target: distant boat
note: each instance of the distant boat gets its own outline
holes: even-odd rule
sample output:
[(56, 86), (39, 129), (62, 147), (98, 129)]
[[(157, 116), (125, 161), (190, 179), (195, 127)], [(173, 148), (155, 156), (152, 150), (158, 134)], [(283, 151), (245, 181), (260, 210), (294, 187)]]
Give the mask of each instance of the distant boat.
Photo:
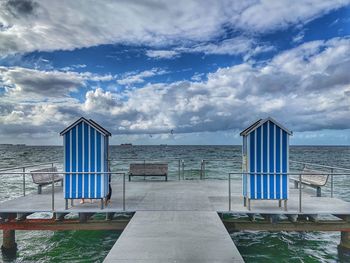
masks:
[(119, 144), (122, 146), (132, 146), (132, 143), (121, 143), (123, 144)]

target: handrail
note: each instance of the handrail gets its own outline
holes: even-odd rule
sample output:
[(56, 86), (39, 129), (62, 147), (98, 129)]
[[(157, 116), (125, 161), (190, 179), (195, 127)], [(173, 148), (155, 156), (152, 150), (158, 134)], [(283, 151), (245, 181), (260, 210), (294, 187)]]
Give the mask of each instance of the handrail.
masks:
[(324, 165), (313, 163), (303, 162), (290, 160), (291, 163), (303, 164), (304, 165), (315, 166), (323, 168), (334, 169), (339, 170), (350, 171), (350, 168), (346, 168), (331, 166)]
[(4, 171), (15, 170), (25, 168), (35, 167), (37, 166), (48, 165), (53, 163), (57, 163), (60, 161), (56, 160), (51, 160), (53, 161), (47, 162), (34, 164), (17, 166), (12, 167), (2, 168), (1, 167), (0, 172)]
[[(126, 204), (124, 203), (126, 202), (125, 197), (125, 189), (126, 191), (125, 182), (125, 173), (123, 172), (70, 172), (58, 171), (56, 172), (35, 172), (35, 174), (50, 174), (51, 176), (51, 208), (52, 212), (55, 212), (55, 196), (54, 198), (55, 192), (55, 179), (54, 175), (61, 174), (61, 175), (72, 174), (77, 174), (75, 175), (82, 174), (80, 175), (89, 174), (107, 174), (112, 176), (113, 175), (123, 175), (123, 211), (125, 211)], [(32, 172), (25, 172), (27, 171), (21, 172), (6, 172), (0, 171), (0, 175), (11, 175), (22, 174), (24, 174), (22, 175), (34, 173)], [(25, 184), (23, 184), (24, 189), (25, 191)], [(101, 206), (102, 210), (103, 206)], [(23, 183), (25, 182), (24, 180)]]

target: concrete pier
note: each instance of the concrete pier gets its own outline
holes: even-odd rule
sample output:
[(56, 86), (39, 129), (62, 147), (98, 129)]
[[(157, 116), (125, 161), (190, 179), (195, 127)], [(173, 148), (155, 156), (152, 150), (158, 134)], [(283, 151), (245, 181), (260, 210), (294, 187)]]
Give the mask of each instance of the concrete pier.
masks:
[(146, 263), (157, 262), (179, 262), (183, 263), (188, 262), (244, 262), (241, 256), (216, 212), (196, 211), (138, 211), (127, 226), (118, 240), (109, 253), (104, 262), (142, 262)]

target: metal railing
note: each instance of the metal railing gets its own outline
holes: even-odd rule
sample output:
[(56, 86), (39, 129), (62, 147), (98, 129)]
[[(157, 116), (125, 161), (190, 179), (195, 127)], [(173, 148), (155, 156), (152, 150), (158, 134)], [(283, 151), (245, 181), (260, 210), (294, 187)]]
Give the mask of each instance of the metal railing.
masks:
[[(27, 195), (26, 194), (26, 180), (25, 175), (28, 174), (26, 171), (27, 168), (31, 168), (47, 166), (49, 165), (54, 168), (54, 164), (59, 162), (57, 161), (49, 161), (51, 162), (46, 162), (33, 164), (29, 164), (18, 166), (9, 167), (0, 169), (0, 173), (2, 173), (6, 171), (21, 170), (23, 170), (18, 174), (23, 176), (22, 179), (22, 186), (23, 196)], [(7, 172), (6, 174), (8, 174)]]
[[(241, 161), (237, 161), (237, 158), (205, 158), (207, 159), (199, 158), (157, 158), (153, 159), (149, 158), (122, 158), (118, 159), (110, 159), (111, 163), (112, 164), (118, 167), (118, 170), (124, 170), (119, 166), (129, 164), (133, 162), (142, 163), (147, 164), (145, 163), (160, 162), (166, 162), (178, 167), (172, 171), (177, 171), (177, 180), (184, 180), (188, 179), (186, 176), (186, 172), (188, 172), (192, 175), (195, 174), (199, 174), (198, 179), (207, 179), (206, 175), (207, 169), (207, 165), (213, 162), (225, 162), (230, 164), (230, 171), (232, 168), (232, 166), (237, 166), (237, 169), (241, 170)], [(126, 166), (125, 169), (129, 169)], [(188, 168), (188, 170), (185, 169)]]
[[(303, 185), (302, 175), (315, 175), (315, 173), (301, 172), (295, 173), (297, 172), (282, 173), (284, 172), (230, 172), (228, 175), (228, 195), (229, 211), (231, 211), (231, 201), (232, 197), (231, 190), (231, 175), (247, 175), (245, 176), (252, 175), (291, 175), (298, 176), (299, 192), (299, 203), (298, 207), (299, 213), (302, 213), (302, 183)], [(342, 173), (334, 173), (333, 171), (332, 175), (337, 176), (343, 175), (350, 176), (350, 172)], [(325, 172), (323, 173), (321, 172), (317, 174), (320, 175), (329, 175), (329, 173)], [(276, 200), (274, 199), (273, 199), (271, 200)]]
[(333, 174), (334, 176), (334, 171), (343, 171), (350, 172), (350, 170), (349, 168), (345, 168), (333, 166), (324, 165), (313, 163), (297, 161), (290, 160), (289, 162), (293, 164), (298, 164), (302, 165), (303, 169), (307, 167), (315, 167), (329, 170), (329, 174), (331, 179), (331, 195), (332, 199), (334, 195), (334, 181)]
[[(122, 195), (123, 211), (127, 210), (126, 209), (125, 192), (126, 192), (125, 175), (127, 175), (123, 172), (65, 172), (61, 171), (63, 172), (35, 172), (35, 174), (40, 174), (51, 175), (51, 211), (55, 213), (55, 175), (68, 175), (66, 174), (73, 175), (84, 175), (88, 174), (99, 175), (104, 175), (106, 174), (111, 176), (114, 175), (123, 175), (123, 182), (122, 187), (123, 190)], [(0, 172), (0, 175), (13, 175), (30, 174), (34, 172), (9, 172), (3, 173), (5, 172)], [(68, 199), (83, 199), (81, 198), (65, 198)], [(101, 209), (103, 209), (103, 206), (101, 206)], [(90, 198), (93, 199), (95, 198)]]

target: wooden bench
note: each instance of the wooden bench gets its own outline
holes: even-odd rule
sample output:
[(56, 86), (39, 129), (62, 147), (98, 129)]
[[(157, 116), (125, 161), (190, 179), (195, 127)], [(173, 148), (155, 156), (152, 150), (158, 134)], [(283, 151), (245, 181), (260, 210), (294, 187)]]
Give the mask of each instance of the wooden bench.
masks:
[[(316, 188), (316, 195), (317, 197), (321, 197), (321, 187), (326, 185), (327, 181), (328, 181), (329, 175), (324, 171), (313, 170), (305, 167), (301, 172), (301, 184), (303, 184), (311, 187)], [(298, 188), (299, 184), (299, 178), (289, 178), (294, 181), (295, 188)]]
[(168, 169), (168, 164), (166, 163), (132, 163), (130, 164), (129, 175), (129, 181), (131, 181), (131, 177), (134, 176), (145, 176), (143, 177), (150, 176), (163, 176), (165, 177), (165, 181), (167, 181)]
[[(42, 186), (47, 185), (52, 183), (52, 174), (49, 173), (52, 172), (57, 172), (57, 167), (49, 167), (51, 168), (47, 168), (36, 170), (31, 171), (30, 173), (32, 177), (33, 183), (37, 184), (38, 186), (38, 194), (41, 194), (42, 192)], [(62, 186), (63, 184), (63, 176), (59, 174), (54, 174), (54, 182), (61, 182)], [(46, 175), (45, 172), (48, 172)]]

